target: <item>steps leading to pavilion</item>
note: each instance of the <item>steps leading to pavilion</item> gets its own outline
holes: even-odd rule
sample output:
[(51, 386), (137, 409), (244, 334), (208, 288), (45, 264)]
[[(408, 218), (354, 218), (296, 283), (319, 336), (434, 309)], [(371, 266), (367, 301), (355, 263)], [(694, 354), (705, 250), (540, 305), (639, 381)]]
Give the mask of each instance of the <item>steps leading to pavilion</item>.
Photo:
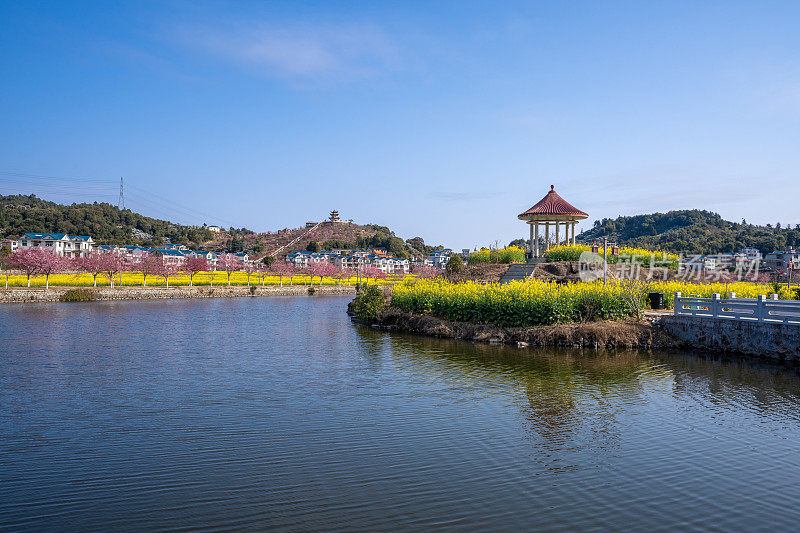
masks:
[(500, 284), (508, 283), (512, 281), (527, 280), (531, 277), (537, 265), (536, 263), (529, 263), (525, 264), (512, 264), (500, 280)]

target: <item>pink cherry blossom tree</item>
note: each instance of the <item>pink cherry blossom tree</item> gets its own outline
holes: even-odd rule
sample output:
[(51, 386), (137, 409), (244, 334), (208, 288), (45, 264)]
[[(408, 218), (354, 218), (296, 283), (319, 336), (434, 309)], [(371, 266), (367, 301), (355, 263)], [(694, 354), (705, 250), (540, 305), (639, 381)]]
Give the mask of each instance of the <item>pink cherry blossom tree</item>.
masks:
[(367, 285), (370, 278), (379, 279), (386, 279), (386, 273), (379, 269), (371, 266), (365, 265), (367, 266), (362, 267), (361, 274), (366, 278), (367, 282), (365, 282)]
[(24, 249), (13, 253), (10, 263), (11, 268), (22, 271), (27, 276), (27, 287), (30, 287), (30, 278), (37, 273), (40, 264), (39, 257), (41, 253), (51, 253), (40, 250), (28, 249)]
[(331, 263), (327, 261), (321, 262), (313, 262), (308, 264), (307, 271), (311, 278), (311, 285), (313, 287), (314, 277), (319, 277), (321, 286), (324, 278), (325, 277), (331, 277), (337, 273), (338, 269)]
[(76, 262), (77, 268), (92, 275), (93, 279), (93, 286), (97, 287), (97, 276), (104, 272), (104, 260), (105, 254), (101, 254), (97, 252), (92, 252), (82, 257), (78, 258)]
[(147, 254), (142, 259), (139, 265), (140, 270), (143, 276), (143, 281), (142, 285), (146, 287), (146, 280), (149, 275), (157, 276), (162, 275), (164, 268), (164, 262), (162, 256), (155, 254)]
[(110, 283), (110, 287), (114, 288), (114, 275), (122, 272), (125, 266), (125, 263), (119, 255), (115, 253), (104, 253), (101, 260), (102, 266), (101, 272), (105, 274), (108, 278)]
[(183, 270), (189, 274), (190, 278), (190, 286), (193, 286), (193, 278), (197, 273), (202, 272), (206, 272), (210, 270), (210, 268), (206, 259), (197, 257), (193, 257), (188, 259), (183, 266)]
[(295, 267), (293, 264), (283, 261), (275, 261), (269, 268), (270, 273), (279, 277), (281, 288), (283, 285), (283, 278), (286, 276), (291, 276), (295, 271)]
[(242, 264), (238, 257), (233, 254), (228, 253), (220, 254), (217, 264), (217, 267), (226, 273), (228, 286), (230, 286), (231, 275), (235, 272), (241, 270)]
[(440, 269), (425, 265), (421, 265), (414, 268), (413, 273), (418, 277), (424, 279), (431, 279), (442, 275), (443, 271)]
[(241, 267), (245, 272), (247, 276), (247, 282), (248, 288), (250, 285), (250, 280), (253, 273), (257, 272), (258, 268), (255, 262), (250, 261), (248, 262), (243, 262)]
[(37, 272), (45, 276), (46, 280), (46, 285), (45, 290), (49, 289), (49, 277), (53, 274), (65, 271), (71, 266), (71, 262), (68, 258), (49, 252), (41, 252), (38, 258), (39, 264), (37, 268)]
[(351, 268), (343, 268), (339, 270), (339, 275), (338, 275), (340, 282), (346, 279), (349, 286), (350, 284), (350, 279), (356, 275), (355, 270)]
[(169, 278), (176, 275), (181, 272), (181, 267), (175, 264), (164, 261), (162, 264), (162, 269), (161, 274), (165, 279), (167, 289), (169, 286)]

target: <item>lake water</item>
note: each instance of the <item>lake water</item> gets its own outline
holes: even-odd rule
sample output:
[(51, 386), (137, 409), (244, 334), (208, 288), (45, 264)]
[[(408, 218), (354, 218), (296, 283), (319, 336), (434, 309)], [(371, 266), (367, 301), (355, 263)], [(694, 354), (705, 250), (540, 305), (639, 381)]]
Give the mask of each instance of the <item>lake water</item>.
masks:
[(800, 380), (794, 371), (763, 364), (705, 358), (694, 355), (517, 349), (410, 337), (353, 326), (344, 313), (348, 297), (275, 297), (263, 298), (0, 306), (0, 530), (272, 530), (500, 529), (669, 531), (680, 530), (796, 530), (800, 521)]

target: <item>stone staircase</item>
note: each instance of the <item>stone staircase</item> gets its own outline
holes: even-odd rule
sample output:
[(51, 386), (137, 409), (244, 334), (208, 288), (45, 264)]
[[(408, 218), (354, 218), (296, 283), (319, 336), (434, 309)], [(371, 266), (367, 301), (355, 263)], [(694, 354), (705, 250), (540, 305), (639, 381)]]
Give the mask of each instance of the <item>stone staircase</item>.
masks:
[(513, 281), (529, 279), (533, 273), (537, 265), (536, 263), (529, 263), (525, 264), (512, 264), (500, 280), (499, 283), (504, 284)]

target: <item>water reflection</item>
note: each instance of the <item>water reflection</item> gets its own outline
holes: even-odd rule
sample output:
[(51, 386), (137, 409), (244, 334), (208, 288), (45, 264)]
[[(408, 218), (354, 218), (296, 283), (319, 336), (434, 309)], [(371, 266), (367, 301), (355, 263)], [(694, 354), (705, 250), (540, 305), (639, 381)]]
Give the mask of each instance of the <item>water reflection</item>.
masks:
[(751, 359), (682, 352), (606, 351), (551, 348), (520, 348), (387, 333), (356, 327), (364, 347), (372, 347), (371, 356), (389, 355), (408, 373), (416, 373), (447, 382), (474, 399), (489, 395), (504, 396), (519, 410), (532, 446), (545, 451), (545, 464), (551, 458), (563, 468), (575, 466), (567, 458), (572, 453), (591, 451), (594, 461), (601, 462), (618, 447), (625, 431), (631, 430), (630, 414), (646, 403), (658, 403), (673, 397), (680, 405), (689, 404), (693, 410), (705, 409), (712, 417), (745, 411), (777, 422), (800, 421), (800, 382), (796, 368)]
[(678, 353), (607, 352), (516, 348), (405, 336), (354, 326), (343, 313), (348, 299), (312, 297), (0, 307), (0, 501), (0, 529), (56, 530), (68, 523), (72, 529), (199, 529), (372, 530), (444, 527), (455, 529), (620, 529), (641, 531), (691, 529), (753, 530), (765, 524), (791, 530), (800, 519), (800, 419), (800, 381), (795, 371), (772, 365)]

